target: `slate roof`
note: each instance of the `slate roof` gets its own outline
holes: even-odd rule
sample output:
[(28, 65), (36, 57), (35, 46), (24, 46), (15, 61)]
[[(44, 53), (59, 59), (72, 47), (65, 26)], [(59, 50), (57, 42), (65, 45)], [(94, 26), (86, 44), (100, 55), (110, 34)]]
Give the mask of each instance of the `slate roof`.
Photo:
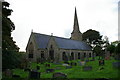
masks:
[[(65, 38), (53, 36), (58, 47), (64, 49), (69, 49), (82, 50), (91, 50), (90, 46), (88, 46), (85, 42), (81, 41), (78, 41)], [(42, 34), (38, 33), (33, 33), (34, 35), (35, 40), (37, 45), (38, 45), (39, 48), (45, 48), (43, 49), (47, 48), (47, 46), (51, 36), (49, 35)]]

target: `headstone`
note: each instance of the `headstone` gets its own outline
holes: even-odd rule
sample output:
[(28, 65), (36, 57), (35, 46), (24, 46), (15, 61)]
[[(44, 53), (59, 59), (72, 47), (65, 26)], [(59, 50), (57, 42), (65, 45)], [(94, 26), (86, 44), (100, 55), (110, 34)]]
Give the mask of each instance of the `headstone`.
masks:
[(53, 78), (67, 78), (67, 75), (63, 73), (59, 72), (53, 74)]
[(103, 66), (105, 64), (104, 60), (99, 60), (99, 66)]
[(72, 66), (66, 66), (66, 69), (68, 69), (72, 68)]
[(78, 64), (74, 62), (71, 62), (70, 65), (72, 66), (76, 66)]
[(93, 60), (89, 60), (91, 61), (95, 61), (95, 59), (91, 59)]
[(62, 66), (70, 66), (67, 64), (62, 64)]
[(54, 69), (46, 69), (46, 71), (47, 73), (52, 72), (54, 72)]
[(85, 59), (85, 62), (89, 62), (88, 58), (86, 61)]
[(84, 66), (83, 69), (85, 71), (87, 71), (92, 70), (92, 66)]
[(36, 66), (37, 70), (40, 70), (40, 66)]
[(115, 60), (120, 60), (120, 56), (117, 55), (113, 58), (115, 58)]
[(61, 68), (60, 67), (56, 67), (55, 70), (60, 70)]
[(64, 61), (65, 64), (69, 64), (69, 62), (68, 61)]
[(86, 63), (85, 61), (81, 61), (80, 63), (83, 67)]
[(12, 71), (13, 70), (7, 69), (6, 68), (5, 75), (5, 76), (10, 77), (12, 77), (12, 73), (13, 75)]
[(12, 78), (20, 78), (20, 75), (12, 75)]
[(33, 70), (29, 72), (29, 78), (32, 79), (30, 78), (35, 79), (39, 79), (40, 77), (40, 72), (37, 71), (37, 70)]
[(28, 68), (24, 69), (24, 71), (31, 71), (29, 70), (31, 69)]
[(120, 68), (120, 62), (113, 62), (112, 65), (113, 63), (113, 67), (118, 68)]
[(45, 64), (46, 67), (50, 67), (50, 64)]
[(62, 63), (53, 63), (56, 65), (62, 65)]

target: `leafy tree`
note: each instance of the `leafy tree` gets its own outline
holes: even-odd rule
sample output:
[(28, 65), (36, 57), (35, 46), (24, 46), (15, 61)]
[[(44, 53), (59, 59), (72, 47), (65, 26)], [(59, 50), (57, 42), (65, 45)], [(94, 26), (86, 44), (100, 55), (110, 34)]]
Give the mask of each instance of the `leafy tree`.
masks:
[(84, 31), (82, 38), (83, 36), (83, 41), (87, 42), (90, 46), (94, 45), (99, 44), (101, 43), (102, 37), (99, 32), (91, 29), (87, 30), (85, 33)]
[(19, 62), (18, 57), (19, 56), (18, 53), (19, 49), (17, 45), (15, 45), (15, 40), (14, 42), (12, 36), (11, 38), (11, 33), (14, 29), (15, 31), (15, 25), (14, 24), (9, 17), (13, 11), (13, 10), (8, 8), (10, 4), (7, 2), (2, 2), (2, 67), (4, 71), (4, 69), (13, 68), (17, 66), (18, 63), (19, 65), (18, 60)]
[(111, 52), (109, 53), (114, 53), (115, 51), (115, 47), (116, 49), (115, 45), (111, 45), (113, 44), (109, 45), (108, 44), (107, 50)]

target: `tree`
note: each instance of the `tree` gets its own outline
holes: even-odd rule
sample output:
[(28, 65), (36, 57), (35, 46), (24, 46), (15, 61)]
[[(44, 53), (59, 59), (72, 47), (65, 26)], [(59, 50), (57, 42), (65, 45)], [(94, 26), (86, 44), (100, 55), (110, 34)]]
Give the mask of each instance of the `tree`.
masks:
[(18, 63), (19, 65), (18, 60), (19, 62), (18, 58), (19, 54), (18, 56), (19, 49), (17, 45), (16, 46), (15, 41), (14, 42), (12, 36), (11, 38), (11, 33), (14, 29), (15, 31), (15, 26), (13, 22), (12, 22), (10, 18), (8, 18), (11, 14), (13, 11), (13, 10), (8, 8), (10, 4), (7, 2), (2, 2), (2, 66), (3, 70), (8, 69), (15, 68), (17, 65)]
[(111, 52), (109, 53), (114, 53), (115, 51), (115, 47), (116, 49), (115, 45), (111, 45), (113, 44), (107, 46), (107, 50)]
[(87, 30), (87, 31), (83, 33), (82, 38), (83, 36), (83, 41), (87, 42), (92, 48), (92, 45), (100, 44), (102, 39), (102, 37), (99, 32), (91, 29)]

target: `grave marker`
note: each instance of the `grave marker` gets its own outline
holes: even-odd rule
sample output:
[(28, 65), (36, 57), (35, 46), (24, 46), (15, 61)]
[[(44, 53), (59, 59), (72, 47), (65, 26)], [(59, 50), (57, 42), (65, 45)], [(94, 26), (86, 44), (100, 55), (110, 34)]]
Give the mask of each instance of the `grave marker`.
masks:
[(92, 66), (84, 66), (83, 69), (85, 71), (87, 71), (92, 70)]
[(35, 79), (39, 79), (40, 77), (40, 72), (37, 71), (37, 70), (33, 70), (29, 72), (29, 78), (32, 79), (30, 78)]
[(63, 73), (59, 72), (53, 74), (53, 78), (67, 78), (67, 75)]
[(54, 69), (46, 69), (46, 71), (47, 73), (52, 72), (54, 72)]

